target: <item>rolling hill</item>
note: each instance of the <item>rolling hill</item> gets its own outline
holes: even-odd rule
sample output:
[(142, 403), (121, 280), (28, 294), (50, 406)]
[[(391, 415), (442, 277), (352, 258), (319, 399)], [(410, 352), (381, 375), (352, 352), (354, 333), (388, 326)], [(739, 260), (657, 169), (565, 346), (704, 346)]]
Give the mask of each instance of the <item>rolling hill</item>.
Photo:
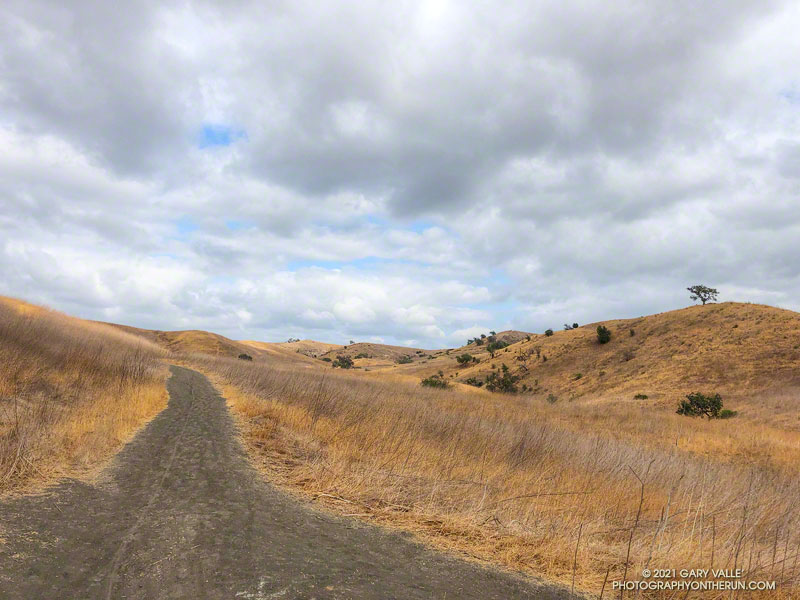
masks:
[[(456, 349), (428, 354), (430, 360), (402, 366), (405, 373), (425, 377), (441, 371), (453, 382), (484, 382), (491, 373), (502, 372), (504, 364), (512, 376), (517, 378), (516, 387), (536, 396), (555, 396), (566, 399), (632, 398), (636, 394), (646, 394), (650, 400), (672, 400), (692, 391), (716, 391), (734, 398), (800, 388), (800, 313), (763, 305), (727, 302), (686, 308), (643, 317), (593, 323), (569, 331), (557, 331), (551, 336), (530, 333), (491, 355), (486, 345), (470, 344)], [(596, 329), (601, 323), (611, 331), (611, 341), (606, 344), (598, 343)], [(477, 361), (461, 366), (455, 358), (464, 354), (474, 356)]]
[[(234, 357), (244, 352), (259, 358), (301, 362), (306, 366), (328, 367), (328, 363), (342, 355), (352, 358), (357, 369), (423, 378), (441, 372), (453, 383), (482, 383), (493, 373), (501, 373), (504, 365), (515, 379), (517, 390), (536, 397), (554, 397), (572, 400), (632, 399), (635, 394), (646, 394), (650, 403), (670, 402), (692, 391), (715, 391), (734, 399), (800, 388), (800, 313), (764, 305), (728, 302), (687, 308), (641, 317), (592, 323), (571, 330), (557, 331), (551, 336), (512, 330), (497, 333), (495, 339), (508, 345), (492, 353), (483, 345), (472, 343), (459, 348), (433, 350), (365, 342), (344, 346), (309, 340), (278, 343), (233, 340), (205, 331), (152, 331), (119, 325), (115, 326), (144, 337), (175, 353), (199, 353)], [(596, 329), (601, 323), (612, 332), (608, 344), (598, 344)], [(456, 358), (465, 354), (473, 355), (474, 361), (462, 366)]]

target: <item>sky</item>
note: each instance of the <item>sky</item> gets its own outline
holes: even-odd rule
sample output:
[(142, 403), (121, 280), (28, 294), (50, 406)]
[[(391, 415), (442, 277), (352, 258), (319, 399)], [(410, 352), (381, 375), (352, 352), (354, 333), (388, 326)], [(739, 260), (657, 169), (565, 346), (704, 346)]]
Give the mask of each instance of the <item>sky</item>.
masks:
[(40, 303), (78, 316), (158, 329), (207, 329), (238, 339), (281, 341), (293, 336), (342, 343), (355, 340), (437, 347), (458, 346), (477, 333), (511, 328), (536, 332), (569, 324), (645, 315), (691, 305), (686, 287), (700, 283), (720, 289), (720, 299), (800, 307), (800, 3), (763, 1), (653, 2), (490, 2), (209, 1), (51, 2), (4, 0), (0, 14), (0, 293)]

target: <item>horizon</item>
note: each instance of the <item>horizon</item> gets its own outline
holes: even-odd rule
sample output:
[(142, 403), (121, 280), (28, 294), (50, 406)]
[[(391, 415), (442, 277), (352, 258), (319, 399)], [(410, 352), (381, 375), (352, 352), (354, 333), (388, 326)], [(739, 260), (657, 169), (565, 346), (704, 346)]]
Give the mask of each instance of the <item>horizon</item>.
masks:
[[(644, 315), (618, 317), (583, 323), (577, 323), (578, 328), (587, 327), (620, 321), (633, 321), (705, 306), (719, 306), (727, 304), (733, 305), (752, 306), (795, 312), (800, 312), (779, 306), (761, 303), (730, 300), (713, 301), (709, 300), (705, 305), (698, 302), (688, 305)], [(275, 344), (298, 342), (312, 342), (346, 347), (359, 344), (374, 344), (404, 347), (434, 351), (458, 349), (470, 344), (456, 344), (452, 346), (435, 346), (431, 347), (411, 346), (403, 344), (388, 344), (365, 340), (351, 340), (336, 342), (324, 339), (304, 338), (294, 338), (290, 337), (286, 339), (276, 339), (270, 340), (250, 338), (227, 338), (235, 342), (251, 342)], [(479, 337), (484, 333), (487, 337), (493, 333), (497, 335), (514, 332), (533, 335), (545, 335), (546, 329), (539, 331), (530, 331), (512, 327), (499, 330), (488, 328), (473, 335)], [(182, 332), (197, 332), (224, 335), (216, 331), (189, 327), (181, 330), (149, 330), (147, 331)], [(93, 320), (97, 323), (108, 325), (137, 328), (137, 326), (122, 322), (102, 321)], [(566, 329), (567, 322), (560, 326), (549, 327), (556, 333)], [(25, 299), (9, 297), (0, 295), (0, 300), (4, 297), (30, 304), (35, 304)], [(40, 305), (47, 310), (53, 308), (46, 305)], [(83, 318), (79, 315), (72, 315), (64, 313), (72, 317)]]
[(532, 332), (661, 312), (689, 304), (688, 285), (705, 284), (719, 289), (720, 299), (800, 310), (800, 264), (795, 258), (800, 222), (800, 79), (794, 58), (800, 54), (800, 6), (789, 2), (706, 5), (687, 12), (677, 4), (629, 7), (579, 1), (553, 6), (520, 2), (464, 7), (445, 1), (388, 7), (359, 3), (295, 4), (279, 7), (208, 2), (166, 4), (144, 1), (120, 11), (109, 5), (10, 2), (2, 10), (0, 64), (0, 292), (85, 318), (159, 330), (200, 329), (235, 339), (357, 341), (430, 348), (456, 347), (475, 334), (512, 329)]

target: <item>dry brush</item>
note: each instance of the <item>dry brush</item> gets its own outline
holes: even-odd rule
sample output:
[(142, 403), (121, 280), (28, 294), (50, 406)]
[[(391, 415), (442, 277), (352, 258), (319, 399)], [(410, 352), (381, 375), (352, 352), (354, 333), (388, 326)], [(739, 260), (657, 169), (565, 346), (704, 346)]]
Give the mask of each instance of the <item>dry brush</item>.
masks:
[(56, 476), (92, 467), (118, 449), (136, 429), (166, 405), (164, 382), (167, 368), (159, 361), (164, 351), (147, 341), (102, 324), (87, 322), (45, 309), (0, 299), (0, 492), (21, 489), (30, 484), (50, 481)]
[[(580, 420), (579, 411), (513, 397), (445, 390), (428, 390), (401, 380), (385, 381), (361, 374), (196, 356), (191, 362), (216, 379), (239, 416), (249, 446), (263, 467), (278, 481), (353, 514), (418, 531), (426, 537), (477, 556), (570, 584), (597, 594), (605, 581), (632, 579), (644, 568), (743, 568), (748, 579), (778, 580), (780, 593), (789, 596), (798, 573), (800, 485), (794, 470), (748, 459), (720, 461), (667, 444), (616, 435), (614, 429), (562, 423), (565, 414)], [(660, 436), (653, 422), (643, 425), (642, 435)]]

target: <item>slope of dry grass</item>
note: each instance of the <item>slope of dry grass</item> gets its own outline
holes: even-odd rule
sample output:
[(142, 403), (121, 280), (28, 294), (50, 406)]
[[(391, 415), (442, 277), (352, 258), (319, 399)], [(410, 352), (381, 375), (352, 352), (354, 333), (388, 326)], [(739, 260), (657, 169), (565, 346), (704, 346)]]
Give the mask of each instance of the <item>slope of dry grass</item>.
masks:
[[(399, 379), (385, 382), (373, 374), (348, 373), (330, 369), (298, 369), (291, 365), (195, 357), (194, 364), (214, 377), (238, 415), (251, 452), (273, 479), (347, 513), (414, 530), (433, 541), (492, 561), (569, 584), (574, 576), (579, 589), (599, 593), (607, 574), (609, 582), (632, 576), (644, 567), (671, 568), (724, 567), (745, 569), (748, 578), (781, 581), (770, 597), (789, 597), (798, 573), (800, 444), (793, 432), (761, 438), (763, 431), (730, 421), (709, 422), (678, 417), (670, 411), (642, 412), (604, 404), (548, 403), (529, 396), (492, 395), (482, 391), (433, 391)], [(683, 447), (689, 439), (696, 446), (708, 437), (708, 452)]]
[(148, 340), (170, 352), (181, 353), (187, 353), (198, 352), (206, 354), (228, 356), (235, 357), (242, 353), (252, 352), (252, 348), (244, 342), (236, 341), (215, 333), (199, 330), (184, 330), (172, 331), (150, 330), (112, 323), (102, 323)]
[(14, 300), (0, 298), (0, 492), (46, 482), (59, 475), (83, 470), (97, 464), (121, 446), (134, 431), (166, 405), (165, 379), (167, 370), (158, 360), (165, 353), (156, 345), (108, 326), (84, 321)]
[[(602, 322), (612, 333), (611, 342), (602, 345), (597, 343), (596, 327), (601, 323), (588, 324), (570, 331), (555, 331), (554, 336), (532, 335), (496, 352), (493, 358), (484, 347), (473, 344), (436, 355), (433, 360), (402, 366), (396, 370), (423, 377), (441, 370), (456, 382), (471, 378), (482, 379), (505, 364), (534, 397), (544, 398), (552, 394), (563, 400), (632, 399), (635, 394), (647, 394), (651, 401), (673, 404), (685, 394), (694, 391), (717, 391), (733, 401), (746, 400), (761, 392), (779, 396), (783, 391), (800, 389), (800, 313), (763, 305), (727, 302), (678, 310), (632, 319), (613, 320)], [(465, 367), (457, 364), (456, 356), (464, 353), (473, 355), (481, 362)]]
[(340, 350), (345, 347), (338, 344), (333, 344), (307, 339), (290, 342), (271, 343), (247, 340), (241, 342), (250, 345), (259, 349), (268, 350), (287, 351), (313, 358), (319, 357), (329, 352)]

